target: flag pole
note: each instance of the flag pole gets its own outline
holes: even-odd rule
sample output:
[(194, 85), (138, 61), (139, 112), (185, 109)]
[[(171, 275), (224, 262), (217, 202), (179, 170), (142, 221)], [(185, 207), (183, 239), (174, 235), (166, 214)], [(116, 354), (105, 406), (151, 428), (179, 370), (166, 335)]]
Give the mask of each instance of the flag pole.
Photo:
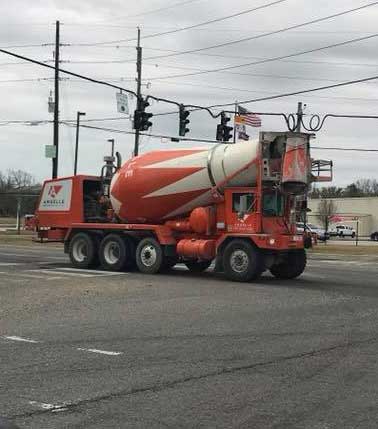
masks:
[(235, 103), (234, 118), (234, 123), (233, 138), (233, 142), (235, 145), (236, 141), (236, 116), (238, 112), (238, 103), (236, 99)]

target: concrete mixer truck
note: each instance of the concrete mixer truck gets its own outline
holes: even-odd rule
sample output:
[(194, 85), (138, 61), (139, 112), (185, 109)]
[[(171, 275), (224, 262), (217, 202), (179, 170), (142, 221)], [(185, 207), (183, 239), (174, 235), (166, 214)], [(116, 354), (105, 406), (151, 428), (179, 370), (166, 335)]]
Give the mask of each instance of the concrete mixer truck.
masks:
[(305, 248), (311, 246), (311, 239), (296, 231), (296, 221), (303, 221), (307, 210), (307, 192), (312, 181), (331, 180), (332, 166), (330, 161), (313, 161), (310, 156), (310, 134), (285, 132), (261, 132), (257, 140), (229, 144), (221, 143), (205, 147), (152, 151), (132, 158), (122, 165), (120, 158), (106, 157), (100, 176), (79, 175), (44, 181), (36, 212), (37, 235), (41, 242), (62, 241), (73, 265), (80, 268), (100, 267), (105, 270), (138, 270), (143, 273), (152, 274), (167, 270), (179, 263), (196, 273), (206, 270), (214, 261), (216, 270), (232, 281), (252, 281), (268, 270), (279, 279), (291, 279), (297, 277), (304, 271), (306, 264)]

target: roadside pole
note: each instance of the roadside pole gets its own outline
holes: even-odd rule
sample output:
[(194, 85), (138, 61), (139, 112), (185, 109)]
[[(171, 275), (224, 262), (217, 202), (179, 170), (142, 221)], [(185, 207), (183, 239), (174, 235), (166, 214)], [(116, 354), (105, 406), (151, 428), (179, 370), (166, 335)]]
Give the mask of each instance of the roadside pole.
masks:
[(56, 28), (55, 51), (55, 67), (54, 90), (54, 117), (53, 140), (53, 144), (55, 147), (55, 156), (52, 160), (52, 178), (55, 179), (58, 175), (58, 169), (59, 147), (59, 66), (60, 58), (59, 60), (60, 36), (60, 22), (56, 20)]
[(17, 207), (16, 222), (17, 234), (20, 235), (21, 225), (21, 197), (17, 198)]
[(301, 132), (301, 124), (303, 116), (303, 107), (302, 102), (298, 102), (297, 113), (297, 123), (295, 131), (297, 132)]
[[(139, 110), (139, 106), (141, 97), (141, 90), (142, 68), (142, 49), (140, 45), (140, 29), (138, 26), (138, 31), (137, 46), (136, 51), (137, 49), (137, 64), (136, 62), (137, 69), (137, 110)], [(135, 137), (134, 152), (134, 156), (137, 156), (139, 152), (139, 141), (140, 133), (139, 129), (135, 129)]]

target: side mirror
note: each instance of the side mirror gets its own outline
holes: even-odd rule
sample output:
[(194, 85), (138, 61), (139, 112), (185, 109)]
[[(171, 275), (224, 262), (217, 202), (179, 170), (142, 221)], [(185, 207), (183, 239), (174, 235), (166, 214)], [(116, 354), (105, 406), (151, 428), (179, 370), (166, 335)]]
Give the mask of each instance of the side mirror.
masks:
[(248, 212), (248, 199), (249, 195), (245, 194), (245, 195), (240, 196), (240, 201), (239, 206), (238, 217), (239, 219), (243, 219), (244, 215)]

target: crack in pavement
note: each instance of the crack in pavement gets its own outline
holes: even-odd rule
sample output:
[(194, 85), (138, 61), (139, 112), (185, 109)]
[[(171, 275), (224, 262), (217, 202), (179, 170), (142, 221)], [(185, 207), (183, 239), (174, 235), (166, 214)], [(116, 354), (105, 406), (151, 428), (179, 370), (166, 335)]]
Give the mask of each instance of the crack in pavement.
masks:
[[(365, 340), (353, 341), (324, 348), (313, 350), (292, 355), (279, 357), (268, 361), (253, 363), (248, 365), (244, 365), (225, 368), (195, 376), (190, 376), (153, 385), (127, 390), (121, 390), (117, 392), (110, 393), (72, 402), (62, 402), (59, 407), (64, 407), (64, 411), (70, 411), (85, 405), (130, 395), (148, 392), (157, 392), (172, 388), (178, 385), (193, 381), (198, 381), (204, 379), (242, 371), (247, 371), (256, 368), (277, 364), (288, 361), (298, 359), (307, 358), (359, 345), (373, 343), (377, 341), (378, 337), (372, 337)], [(42, 409), (9, 416), (8, 418), (12, 420), (20, 418), (25, 418), (32, 417), (36, 415), (51, 413), (52, 409)]]

